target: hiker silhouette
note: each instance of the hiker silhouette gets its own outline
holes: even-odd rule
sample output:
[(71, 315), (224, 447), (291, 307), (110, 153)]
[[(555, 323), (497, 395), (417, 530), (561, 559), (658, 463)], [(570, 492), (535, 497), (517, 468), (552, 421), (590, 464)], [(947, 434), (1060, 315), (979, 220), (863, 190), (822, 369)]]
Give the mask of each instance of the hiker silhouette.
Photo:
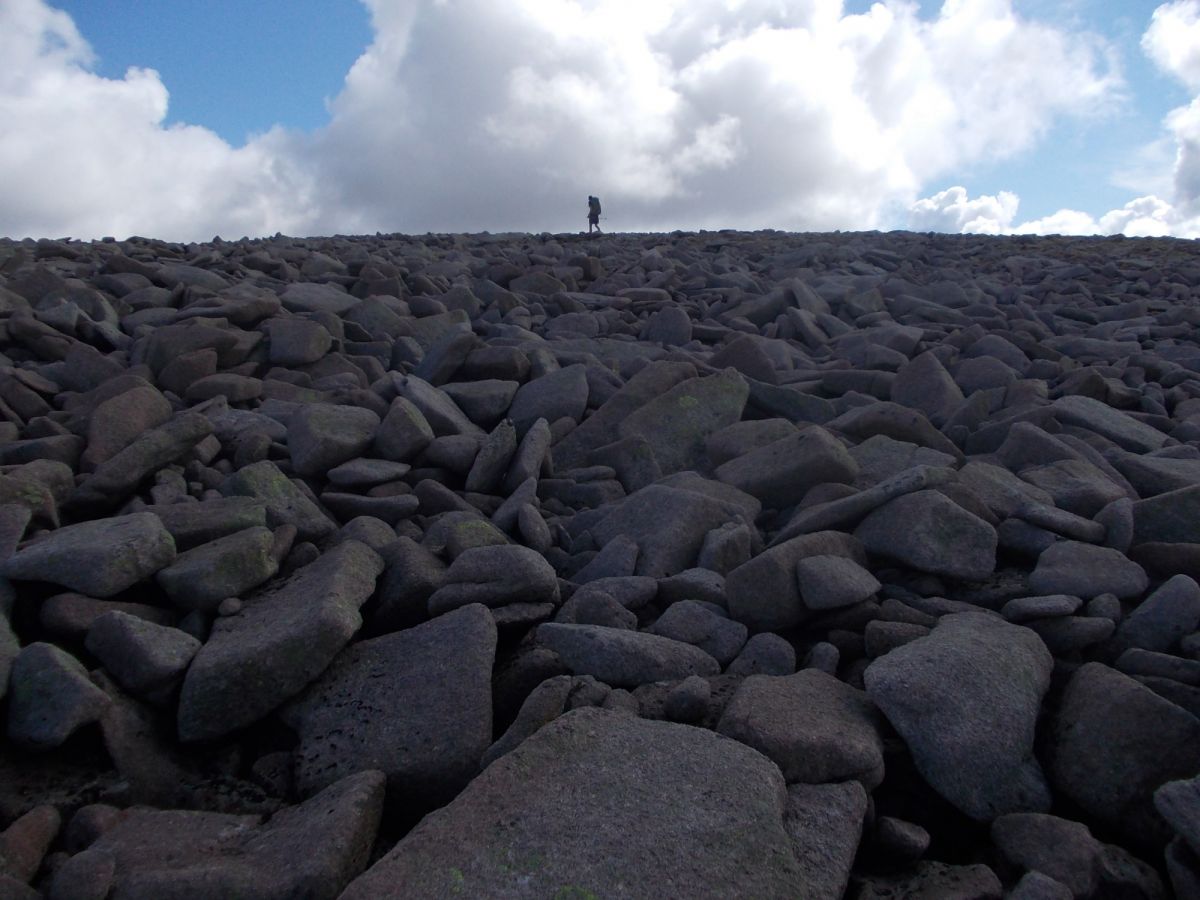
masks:
[(589, 226), (588, 233), (591, 234), (594, 227), (597, 232), (600, 232), (599, 221), (601, 213), (601, 205), (598, 197), (589, 195), (588, 200), (588, 222)]

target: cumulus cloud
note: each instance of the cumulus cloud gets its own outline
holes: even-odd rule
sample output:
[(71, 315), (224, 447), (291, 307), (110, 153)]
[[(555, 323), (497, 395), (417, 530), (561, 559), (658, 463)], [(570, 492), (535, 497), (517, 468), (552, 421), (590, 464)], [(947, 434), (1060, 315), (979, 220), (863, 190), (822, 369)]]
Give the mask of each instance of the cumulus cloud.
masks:
[[(1142, 41), (1142, 48), (1162, 71), (1176, 78), (1195, 94), (1200, 95), (1200, 0), (1178, 0), (1157, 7)], [(1174, 175), (1174, 201), (1185, 213), (1200, 216), (1200, 96), (1195, 96), (1189, 105), (1175, 109), (1167, 117), (1165, 127), (1176, 143)]]
[[(946, 231), (979, 231), (984, 227), (994, 229), (991, 233), (1074, 234), (1122, 234), (1139, 237), (1160, 236), (1200, 238), (1200, 96), (1195, 96), (1189, 104), (1170, 111), (1164, 122), (1164, 136), (1144, 146), (1133, 170), (1113, 173), (1114, 184), (1158, 185), (1169, 200), (1154, 193), (1141, 196), (1099, 216), (1066, 208), (1045, 217), (1014, 225), (1017, 198), (1013, 196), (1012, 215), (1005, 216), (1006, 210), (996, 208), (995, 197), (983, 196), (971, 200), (963, 187), (954, 187), (918, 201), (909, 208), (910, 227)], [(1157, 6), (1141, 42), (1142, 49), (1160, 70), (1200, 94), (1200, 0), (1177, 0)], [(1154, 164), (1163, 167), (1159, 172), (1148, 171)]]
[(1000, 234), (1009, 230), (1019, 207), (1019, 197), (1012, 192), (1002, 191), (995, 195), (983, 195), (970, 200), (967, 190), (961, 186), (955, 186), (927, 198), (921, 199), (910, 208), (909, 227), (918, 231), (953, 232), (980, 234)]
[(984, 195), (971, 199), (963, 186), (956, 186), (915, 202), (909, 209), (908, 227), (914, 230), (957, 233), (994, 234), (1033, 234), (1104, 235), (1123, 234), (1130, 237), (1169, 237), (1200, 238), (1200, 217), (1190, 216), (1185, 209), (1152, 195), (1137, 198), (1098, 217), (1079, 210), (1063, 209), (1041, 218), (1015, 223), (1020, 199), (1014, 193), (1002, 191), (996, 196)]
[(1195, 0), (1176, 0), (1157, 7), (1152, 16), (1151, 22), (1142, 39), (1143, 50), (1163, 71), (1173, 74), (1194, 91), (1200, 91), (1200, 4)]
[(164, 127), (169, 94), (156, 71), (130, 67), (122, 80), (102, 78), (91, 71), (92, 51), (68, 15), (37, 0), (3, 0), (0, 11), (0, 113), (0, 170), (6, 174), (0, 190), (0, 234), (100, 236), (136, 233), (193, 238), (222, 233), (261, 233), (302, 221), (307, 179), (281, 150), (281, 134), (269, 134), (235, 150), (206, 128), (191, 126)]
[[(933, 18), (923, 19), (912, 0), (885, 0), (859, 15), (848, 15), (841, 0), (509, 0), (365, 0), (375, 34), (331, 104), (329, 125), (309, 135), (275, 129), (236, 148), (199, 126), (164, 126), (168, 89), (153, 70), (130, 69), (123, 79), (105, 79), (92, 72), (89, 48), (69, 18), (40, 0), (5, 0), (0, 6), (0, 53), (8, 62), (0, 76), (0, 167), (22, 175), (0, 186), (0, 233), (92, 236), (135, 232), (179, 239), (271, 233), (579, 228), (589, 192), (603, 197), (610, 228), (634, 230), (713, 227), (868, 228), (894, 225), (925, 186), (973, 163), (1003, 158), (1028, 149), (1062, 116), (1099, 114), (1122, 88), (1110, 49), (1098, 39), (1018, 16), (1009, 0), (947, 0)], [(1016, 210), (1015, 196), (969, 199), (963, 193), (933, 203), (927, 214), (983, 231)]]
[(1155, 196), (1144, 196), (1130, 201), (1120, 208), (1106, 213), (1097, 218), (1083, 212), (1065, 209), (1044, 218), (1028, 221), (1013, 229), (1014, 233), (1037, 234), (1092, 234), (1105, 235), (1122, 234), (1132, 237), (1153, 237), (1172, 236), (1189, 238), (1200, 237), (1200, 220), (1191, 218), (1170, 203)]
[[(577, 199), (591, 192), (601, 195), (616, 227), (633, 229), (718, 227), (869, 228), (884, 225), (930, 180), (971, 161), (1007, 156), (1030, 147), (1058, 116), (1095, 113), (1118, 88), (1120, 80), (1099, 43), (1018, 17), (1007, 0), (949, 0), (933, 20), (921, 20), (914, 2), (878, 3), (861, 15), (847, 15), (840, 0), (793, 3), (711, 0), (517, 0), (501, 5), (481, 0), (399, 4), (370, 0), (377, 39), (355, 66), (314, 151), (346, 189), (322, 214), (327, 222), (353, 216), (359, 228), (574, 228), (584, 212)], [(371, 164), (358, 166), (355, 157), (370, 135)], [(386, 136), (375, 126), (382, 109), (393, 111)]]

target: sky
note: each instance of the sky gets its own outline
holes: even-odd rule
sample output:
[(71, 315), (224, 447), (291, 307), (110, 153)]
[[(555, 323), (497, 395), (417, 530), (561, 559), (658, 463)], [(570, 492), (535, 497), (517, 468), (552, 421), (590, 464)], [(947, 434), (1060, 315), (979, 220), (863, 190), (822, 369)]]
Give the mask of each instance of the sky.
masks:
[(208, 0), (195, 4), (106, 0), (0, 0), (0, 236), (97, 238), (142, 235), (181, 242), (271, 235), (583, 230), (589, 193), (602, 197), (605, 229), (623, 231), (774, 228), (792, 231), (902, 229), (951, 232), (1164, 235), (1200, 238), (1200, 0), (921, 0)]

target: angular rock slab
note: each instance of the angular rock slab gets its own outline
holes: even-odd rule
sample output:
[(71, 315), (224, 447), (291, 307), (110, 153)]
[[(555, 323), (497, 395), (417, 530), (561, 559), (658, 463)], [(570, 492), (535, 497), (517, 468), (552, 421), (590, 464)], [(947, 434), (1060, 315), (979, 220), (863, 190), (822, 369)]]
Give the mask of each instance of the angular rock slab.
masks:
[(1108, 592), (1122, 598), (1137, 596), (1145, 591), (1149, 584), (1149, 579), (1142, 567), (1128, 559), (1117, 550), (1074, 541), (1061, 541), (1051, 545), (1039, 555), (1036, 567), (1029, 577), (1030, 590), (1042, 595), (1065, 594), (1089, 599)]
[(715, 730), (756, 749), (778, 764), (788, 782), (821, 784), (851, 779), (861, 782), (868, 791), (881, 784), (884, 774), (883, 717), (864, 693), (819, 670), (809, 669), (784, 678), (756, 674), (746, 678), (731, 698)]
[(852, 877), (848, 896), (854, 900), (905, 900), (921, 898), (953, 898), (957, 900), (1001, 900), (1005, 895), (1002, 883), (990, 867), (980, 863), (959, 866), (932, 860), (923, 860), (916, 863), (915, 867), (896, 874)]
[(363, 772), (338, 782), (301, 804), (276, 813), (266, 824), (259, 824), (259, 817), (194, 811), (135, 808), (128, 811), (88, 849), (111, 855), (116, 871), (112, 900), (217, 897), (245, 900), (275, 900), (287, 897), (333, 900), (366, 866), (382, 812), (385, 779), (380, 772)]
[[(1065, 886), (1067, 897), (1162, 897), (1162, 891), (1158, 877), (1150, 867), (1117, 845), (1107, 845), (1096, 839), (1087, 827), (1081, 823), (1046, 814), (1020, 813), (999, 817), (992, 824), (991, 835), (1000, 862), (1009, 870), (1039, 872)], [(1131, 889), (1139, 884), (1149, 891)]]
[(184, 412), (168, 422), (140, 436), (129, 445), (98, 466), (93, 474), (83, 481), (72, 496), (71, 503), (81, 506), (114, 506), (126, 495), (134, 491), (142, 481), (163, 467), (184, 457), (202, 440), (213, 432), (213, 426), (205, 416), (194, 412)]
[(537, 630), (537, 641), (557, 653), (569, 670), (578, 675), (590, 675), (614, 687), (634, 687), (650, 682), (682, 679), (690, 675), (710, 676), (719, 674), (721, 668), (714, 658), (696, 646), (657, 635), (604, 626), (555, 623), (543, 623)]
[(21, 650), (18, 636), (13, 632), (10, 622), (4, 614), (0, 613), (0, 700), (3, 700), (7, 693), (9, 684), (9, 676), (12, 664)]
[(788, 786), (788, 804), (785, 824), (804, 872), (804, 889), (796, 896), (804, 898), (830, 898), (834, 900), (843, 896), (860, 842), (869, 801), (868, 794), (857, 781), (849, 781), (836, 784), (793, 784)]
[(868, 552), (881, 555), (921, 571), (972, 581), (980, 581), (989, 577), (995, 569), (998, 535), (993, 527), (937, 491), (925, 490), (903, 495), (890, 501), (869, 514), (854, 532)]
[(652, 484), (622, 500), (610, 514), (599, 521), (591, 530), (598, 543), (602, 546), (620, 537), (630, 538), (638, 545), (639, 551), (635, 574), (659, 578), (669, 576), (693, 567), (708, 532), (734, 520), (739, 514), (738, 508), (732, 504), (694, 491), (673, 488), (663, 484)]
[(172, 562), (177, 557), (174, 541), (157, 516), (144, 512), (130, 515), (83, 522), (58, 529), (27, 545), (6, 561), (0, 569), (5, 577), (14, 579), (48, 581), (97, 598), (111, 597), (152, 575)]
[(799, 503), (810, 488), (820, 483), (852, 483), (858, 472), (858, 465), (842, 443), (823, 428), (815, 426), (804, 431), (752, 450), (718, 467), (714, 473), (718, 480), (733, 485), (759, 499), (768, 508), (782, 509)]
[(784, 528), (773, 537), (770, 546), (776, 546), (801, 535), (837, 528), (849, 530), (861, 521), (865, 516), (885, 503), (903, 495), (940, 486), (957, 480), (954, 469), (917, 466), (873, 486), (839, 499), (808, 507), (799, 508)]
[[(763, 899), (808, 897), (805, 874), (784, 824), (787, 799), (779, 769), (755, 751), (701, 729), (593, 709), (579, 709), (554, 720), (486, 769), (448, 806), (433, 813), (348, 888), (342, 900), (456, 896), (504, 898), (553, 897), (667, 897), (714, 898), (732, 894)], [(654, 760), (654, 765), (631, 765), (630, 760)]]
[(184, 680), (178, 712), (178, 736), (184, 741), (214, 739), (249, 725), (294, 696), (322, 672), (362, 625), (359, 609), (371, 595), (384, 564), (378, 554), (358, 541), (346, 541), (254, 598), (249, 598), (239, 614), (218, 619), (208, 640), (196, 656)]
[(477, 602), (493, 608), (516, 602), (530, 603), (557, 602), (559, 595), (556, 573), (542, 555), (529, 548), (516, 545), (492, 545), (467, 548), (455, 558), (446, 573), (446, 582), (429, 599), (429, 613), (435, 615)]
[(342, 653), (303, 695), (284, 709), (281, 716), (300, 736), (294, 764), (297, 788), (304, 795), (353, 773), (375, 769), (387, 774), (389, 794), (407, 803), (414, 797), (443, 800), (453, 796), (478, 770), (481, 757), (492, 740), (491, 677), (497, 638), (496, 625), (485, 607), (474, 603), (416, 627), (355, 644)]
[(1154, 543), (1200, 543), (1200, 485), (1194, 485), (1138, 501), (1133, 504), (1134, 531), (1133, 544)]
[(295, 470), (301, 475), (322, 475), (329, 469), (357, 457), (371, 445), (381, 421), (376, 413), (366, 408), (320, 403), (302, 405), (292, 416), (288, 425), (287, 443)]
[(1154, 791), (1165, 782), (1190, 777), (1200, 771), (1200, 720), (1133, 679), (1100, 663), (1089, 663), (1080, 668), (1067, 684), (1054, 723), (1049, 766), (1054, 786), (1098, 820), (1138, 844), (1161, 847), (1173, 834), (1153, 804)]
[(1200, 625), (1200, 585), (1191, 577), (1180, 574), (1168, 579), (1121, 622), (1110, 644), (1109, 651), (1114, 658), (1127, 649), (1138, 648), (1153, 651), (1168, 652), (1184, 637), (1195, 632)]
[(865, 567), (867, 559), (861, 544), (853, 536), (837, 531), (823, 531), (799, 536), (772, 547), (736, 568), (727, 575), (725, 584), (730, 618), (745, 624), (752, 632), (784, 630), (800, 624), (814, 614), (801, 597), (797, 566), (805, 558), (836, 556), (845, 558)]
[(1068, 395), (1055, 400), (1051, 405), (1056, 418), (1064, 424), (1080, 426), (1096, 433), (1133, 452), (1144, 453), (1159, 449), (1167, 442), (1169, 436), (1096, 399), (1078, 395)]
[(582, 365), (571, 365), (528, 382), (518, 389), (508, 411), (508, 415), (519, 434), (524, 435), (539, 418), (544, 418), (549, 422), (566, 417), (577, 421), (582, 418), (587, 405), (588, 391), (586, 367)]
[(795, 567), (801, 597), (805, 606), (812, 610), (834, 609), (853, 605), (869, 598), (879, 591), (881, 584), (870, 572), (850, 559), (836, 556), (814, 556), (799, 561)]
[(645, 404), (666, 393), (673, 387), (695, 375), (695, 368), (690, 364), (678, 362), (652, 361), (633, 376), (597, 410), (585, 418), (583, 422), (555, 445), (553, 453), (555, 468), (564, 471), (585, 464), (591, 450), (612, 442), (614, 433), (622, 421)]
[(731, 369), (721, 374), (691, 379), (679, 383), (630, 414), (617, 426), (617, 435), (621, 438), (640, 437), (648, 443), (664, 474), (693, 469), (702, 470), (707, 462), (706, 440), (711, 434), (739, 420), (749, 395), (749, 388), (744, 378)]
[(225, 497), (244, 496), (258, 500), (266, 509), (267, 523), (272, 527), (290, 523), (297, 528), (299, 539), (317, 541), (333, 533), (339, 527), (271, 461), (264, 460), (239, 469), (223, 481), (220, 490)]
[(1182, 839), (1186, 841), (1193, 853), (1200, 844), (1200, 775), (1194, 778), (1169, 782), (1157, 789), (1154, 800), (1156, 809)]
[(874, 661), (863, 674), (867, 693), (906, 741), (919, 771), (939, 794), (972, 818), (985, 823), (1007, 812), (1045, 812), (1052, 802), (1046, 780), (1032, 750), (1041, 701), (1048, 688), (1053, 659), (1036, 633), (985, 613), (964, 612), (943, 616), (930, 634), (897, 648)]
[(745, 644), (748, 636), (748, 629), (744, 625), (717, 614), (702, 604), (692, 600), (682, 600), (672, 604), (654, 624), (653, 631), (663, 636), (697, 646), (714, 657), (722, 667), (732, 662)]
[(221, 602), (228, 597), (239, 597), (266, 581), (277, 573), (280, 564), (273, 554), (275, 540), (271, 529), (259, 526), (233, 533), (183, 552), (168, 566), (158, 572), (155, 578), (174, 604), (184, 609), (215, 613)]
[(107, 695), (90, 681), (87, 672), (78, 660), (57, 646), (42, 642), (36, 642), (23, 647), (11, 666), (7, 724), (7, 737), (16, 744), (33, 749), (45, 750), (60, 745), (81, 726), (99, 720), (109, 703)]
[(139, 696), (152, 696), (157, 691), (169, 688), (180, 678), (201, 645), (195, 637), (178, 629), (156, 624), (118, 610), (110, 610), (97, 618), (88, 630), (85, 645), (124, 689)]
[(251, 497), (234, 496), (207, 499), (199, 503), (180, 503), (165, 505), (152, 505), (145, 510), (158, 516), (175, 541), (177, 549), (180, 553), (200, 545), (243, 530), (267, 525), (266, 507)]

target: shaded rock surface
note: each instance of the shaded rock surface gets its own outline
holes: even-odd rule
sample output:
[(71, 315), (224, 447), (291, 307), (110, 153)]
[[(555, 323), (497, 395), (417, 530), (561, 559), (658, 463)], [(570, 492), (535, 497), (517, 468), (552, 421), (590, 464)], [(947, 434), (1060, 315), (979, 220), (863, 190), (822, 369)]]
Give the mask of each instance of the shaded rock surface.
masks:
[(1043, 773), (1033, 754), (1034, 735), (1042, 698), (1049, 686), (1053, 657), (1033, 632), (983, 613), (961, 613), (944, 616), (930, 634), (880, 656), (864, 673), (867, 693), (906, 741), (922, 774), (941, 795), (974, 819), (986, 821), (1007, 812), (1046, 810), (1052, 798)]
[[(716, 897), (734, 872), (740, 889), (753, 897), (793, 897), (804, 890), (804, 873), (786, 829), (787, 795), (777, 767), (754, 750), (689, 726), (644, 721), (627, 715), (584, 709), (561, 716), (483, 772), (452, 804), (433, 814), (348, 888), (346, 899), (451, 895), (457, 888), (477, 896), (499, 897), (616, 895), (665, 891), (695, 897)], [(661, 761), (647, 770), (636, 771), (620, 762), (627, 757)], [(717, 770), (726, 774), (718, 780), (708, 776)]]
[(303, 895), (331, 900), (365, 867), (381, 814), (384, 778), (379, 772), (366, 772), (341, 780), (305, 802), (280, 812), (261, 824), (258, 816), (175, 810), (132, 809), (119, 815), (115, 823), (105, 829), (87, 850), (112, 857), (117, 896), (229, 896), (263, 898)]
[(715, 659), (697, 646), (657, 635), (598, 625), (547, 623), (538, 627), (537, 639), (560, 657), (569, 670), (579, 675), (591, 675), (613, 686), (632, 687), (650, 682), (676, 679), (692, 675), (716, 675), (720, 667)]
[(872, 789), (884, 779), (882, 717), (868, 697), (829, 674), (810, 669), (782, 678), (760, 675), (749, 676), (729, 701), (718, 724), (717, 731), (755, 748), (778, 764), (786, 779), (814, 785), (853, 779)]
[(1126, 675), (1098, 663), (1089, 663), (1072, 676), (1054, 722), (1054, 748), (1050, 769), (1054, 784), (1067, 796), (1108, 827), (1117, 829), (1135, 842), (1161, 846), (1170, 838), (1170, 830), (1154, 806), (1153, 793), (1164, 783), (1200, 772), (1200, 720)]
[(252, 723), (300, 691), (329, 665), (362, 624), (359, 609), (372, 592), (383, 564), (379, 556), (358, 541), (343, 542), (283, 582), (250, 599), (237, 614), (220, 619), (188, 669), (180, 699), (178, 732), (183, 740), (214, 738)]
[(127, 516), (81, 523), (60, 528), (25, 546), (4, 563), (3, 574), (11, 579), (47, 581), (96, 597), (110, 597), (136, 584), (174, 561), (177, 552), (173, 540), (158, 518), (146, 512)]
[(296, 785), (306, 794), (359, 771), (378, 770), (387, 775), (389, 792), (408, 803), (419, 797), (426, 801), (450, 798), (476, 773), (481, 756), (492, 740), (491, 674), (496, 642), (496, 625), (484, 607), (472, 604), (416, 627), (351, 645), (282, 715), (300, 737), (295, 764)]

